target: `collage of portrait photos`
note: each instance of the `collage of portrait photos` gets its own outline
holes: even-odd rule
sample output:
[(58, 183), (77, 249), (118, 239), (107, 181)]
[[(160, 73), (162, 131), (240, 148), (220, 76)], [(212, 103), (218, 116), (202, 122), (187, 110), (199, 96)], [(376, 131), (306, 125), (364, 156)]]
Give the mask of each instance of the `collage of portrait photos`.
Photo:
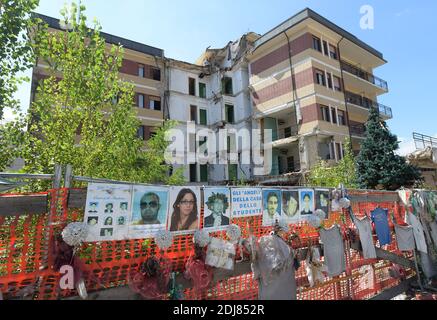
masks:
[[(169, 230), (176, 235), (192, 233), (201, 227), (209, 231), (216, 231), (226, 229), (231, 223), (231, 219), (253, 216), (262, 216), (262, 225), (266, 227), (273, 226), (276, 220), (290, 224), (306, 221), (312, 216), (317, 209), (323, 210), (328, 217), (330, 204), (330, 194), (329, 189), (316, 189), (304, 188), (298, 189), (246, 187), (199, 187), (195, 186), (177, 187), (131, 185), (89, 183), (88, 188), (84, 221), (89, 227), (87, 242), (113, 240), (152, 238), (158, 231)], [(200, 216), (202, 207), (204, 214)]]
[(131, 205), (132, 190), (131, 186), (114, 184), (100, 184), (90, 183), (88, 187), (84, 221), (88, 226), (88, 231), (87, 241), (90, 242), (110, 240), (119, 240), (124, 239), (128, 231), (128, 224), (131, 210), (130, 203)]

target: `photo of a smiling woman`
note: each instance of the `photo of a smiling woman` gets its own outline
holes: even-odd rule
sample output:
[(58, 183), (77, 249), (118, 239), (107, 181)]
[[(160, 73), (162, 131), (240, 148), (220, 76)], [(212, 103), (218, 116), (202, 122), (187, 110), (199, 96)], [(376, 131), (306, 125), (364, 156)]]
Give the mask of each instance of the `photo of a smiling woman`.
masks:
[(188, 188), (182, 188), (179, 192), (173, 204), (173, 211), (171, 217), (170, 231), (181, 231), (194, 230), (198, 228), (198, 209), (197, 198), (196, 193), (192, 190)]

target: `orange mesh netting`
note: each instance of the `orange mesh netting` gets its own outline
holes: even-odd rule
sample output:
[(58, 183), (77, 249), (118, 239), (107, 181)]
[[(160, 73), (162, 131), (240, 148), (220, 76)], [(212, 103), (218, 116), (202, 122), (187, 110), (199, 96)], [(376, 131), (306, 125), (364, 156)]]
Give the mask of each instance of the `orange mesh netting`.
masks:
[[(0, 216), (0, 289), (5, 299), (30, 296), (34, 299), (57, 299), (78, 294), (73, 290), (59, 290), (60, 274), (51, 268), (54, 261), (52, 238), (60, 233), (67, 223), (83, 220), (83, 209), (70, 209), (67, 205), (69, 189), (56, 189), (43, 193), (49, 196), (48, 212), (44, 214), (9, 216)], [(311, 300), (367, 299), (386, 289), (399, 284), (401, 280), (391, 277), (389, 271), (392, 265), (389, 261), (364, 260), (359, 252), (347, 247), (346, 254), (347, 271), (335, 278), (326, 277), (323, 283), (310, 288), (305, 269), (305, 260), (301, 264), (295, 275), (298, 287), (298, 299)], [(126, 285), (129, 275), (133, 273), (145, 259), (155, 253), (155, 245), (153, 239), (110, 241), (84, 244), (79, 254), (86, 266), (85, 277), (88, 292)], [(184, 290), (185, 299), (245, 299), (252, 300), (258, 297), (258, 284), (250, 271), (215, 283), (210, 288), (199, 293), (190, 288)], [(175, 236), (173, 244), (164, 255), (171, 260), (174, 271), (183, 272), (186, 261), (194, 251), (192, 235)], [(368, 214), (378, 206), (389, 209), (399, 221), (403, 221), (406, 209), (397, 202), (375, 203), (366, 202), (352, 202), (353, 211), (358, 216)], [(314, 245), (320, 244), (317, 230), (305, 223), (290, 225), (290, 231), (299, 235), (301, 241), (293, 242), (293, 248), (305, 247), (310, 243)], [(230, 222), (240, 226), (243, 238), (248, 236), (247, 223), (258, 238), (271, 232), (273, 227), (262, 227), (262, 216), (242, 218), (235, 218)], [(341, 225), (343, 232), (355, 228), (349, 216), (340, 212), (331, 212), (324, 224), (327, 228), (334, 223)], [(384, 249), (411, 259), (412, 254), (401, 253), (397, 248), (396, 240), (393, 235), (393, 242)], [(226, 231), (218, 231), (210, 235), (226, 239)], [(414, 275), (414, 270), (406, 269), (407, 277)], [(364, 192), (350, 190), (349, 195), (362, 194)], [(364, 273), (362, 266), (371, 266)], [(379, 192), (382, 197), (389, 192)], [(390, 216), (390, 227), (394, 228)], [(379, 194), (372, 192), (372, 198)], [(375, 236), (375, 244), (379, 245)]]

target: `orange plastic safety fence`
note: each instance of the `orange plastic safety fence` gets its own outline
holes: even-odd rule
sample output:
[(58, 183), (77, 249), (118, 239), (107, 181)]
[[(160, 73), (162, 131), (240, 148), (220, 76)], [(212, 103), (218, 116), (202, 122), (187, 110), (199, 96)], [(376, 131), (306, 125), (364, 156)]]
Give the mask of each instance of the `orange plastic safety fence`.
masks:
[[(75, 290), (59, 290), (60, 274), (52, 269), (54, 258), (52, 243), (53, 237), (61, 232), (65, 225), (71, 222), (83, 220), (83, 209), (68, 209), (68, 189), (50, 190), (46, 193), (49, 197), (49, 213), (42, 215), (26, 215), (10, 217), (0, 217), (0, 290), (6, 299), (31, 295), (35, 299), (58, 299), (76, 294)], [(296, 273), (296, 281), (298, 288), (298, 299), (309, 300), (365, 299), (399, 283), (400, 279), (393, 278), (390, 273), (391, 263), (383, 261), (363, 259), (359, 252), (347, 248), (346, 253), (347, 270), (340, 276), (333, 278), (325, 277), (324, 282), (311, 288), (308, 281), (304, 260)], [(129, 275), (136, 271), (144, 260), (153, 254), (160, 255), (152, 239), (110, 241), (84, 244), (80, 251), (80, 256), (86, 267), (84, 274), (87, 290), (91, 292), (96, 290), (127, 285)], [(203, 292), (197, 292), (191, 288), (183, 290), (185, 299), (243, 299), (252, 300), (258, 298), (258, 283), (251, 272), (219, 281)], [(194, 252), (192, 235), (175, 236), (173, 244), (164, 254), (170, 260), (174, 271), (183, 272), (187, 260)], [(358, 216), (368, 215), (378, 206), (388, 209), (395, 217), (396, 221), (404, 221), (405, 209), (396, 202), (376, 203), (366, 202), (352, 202), (353, 212)], [(290, 225), (290, 231), (299, 235), (300, 241), (293, 242), (294, 248), (320, 244), (317, 230), (304, 222)], [(262, 227), (262, 216), (244, 218), (232, 219), (232, 223), (240, 226), (243, 237), (247, 237), (250, 229), (257, 238), (272, 232), (272, 227)], [(326, 228), (338, 223), (346, 235), (346, 230), (355, 228), (349, 216), (341, 212), (331, 212), (324, 222)], [(383, 249), (402, 255), (397, 248), (396, 240), (393, 235), (392, 243)], [(217, 231), (211, 235), (226, 239), (226, 231)], [(372, 196), (378, 195), (385, 196), (388, 192), (372, 193)], [(415, 273), (409, 268), (406, 272), (408, 277)], [(363, 194), (363, 192), (350, 190), (350, 194)], [(389, 224), (393, 229), (393, 222), (390, 213)], [(376, 235), (374, 241), (379, 246)], [(411, 255), (404, 254), (408, 259)]]

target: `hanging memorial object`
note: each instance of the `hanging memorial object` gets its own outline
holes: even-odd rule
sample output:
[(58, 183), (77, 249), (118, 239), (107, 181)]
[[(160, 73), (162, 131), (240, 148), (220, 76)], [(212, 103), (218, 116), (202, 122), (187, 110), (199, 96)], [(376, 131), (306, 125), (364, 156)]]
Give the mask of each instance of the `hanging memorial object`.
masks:
[[(74, 222), (69, 224), (62, 230), (61, 234), (55, 237), (54, 249), (55, 257), (53, 268), (57, 271), (60, 271), (62, 267), (67, 265), (72, 267), (73, 271), (74, 287), (81, 298), (85, 300), (88, 296), (83, 275), (85, 268), (84, 264), (76, 254), (82, 244), (85, 240), (88, 234), (88, 227), (84, 223), (78, 222)], [(91, 277), (99, 283), (98, 279), (94, 276)]]
[(85, 240), (87, 236), (88, 232), (88, 228), (87, 227), (84, 223), (78, 222), (75, 222), (68, 224), (63, 230), (61, 234), (63, 239), (68, 245), (73, 247), (76, 248), (80, 246)]
[(153, 255), (147, 259), (140, 267), (138, 271), (133, 274), (129, 279), (128, 283), (131, 290), (138, 294), (140, 294), (143, 298), (153, 300), (163, 299), (168, 294), (168, 286), (170, 278), (171, 268), (171, 264), (165, 259), (159, 259)]
[(235, 247), (233, 243), (225, 241), (221, 239), (216, 238), (212, 238), (210, 243), (208, 246), (206, 258), (205, 262), (207, 265), (212, 266), (217, 268), (221, 268), (229, 270), (233, 270), (234, 266), (235, 251)]
[(241, 236), (241, 230), (239, 226), (235, 224), (229, 225), (226, 232), (229, 239), (231, 243), (237, 243), (239, 240)]
[(196, 230), (193, 237), (193, 240), (195, 244), (202, 248), (207, 246), (209, 244), (210, 240), (209, 232), (207, 230), (203, 229), (199, 230)]
[(203, 248), (196, 244), (194, 253), (187, 261), (185, 266), (184, 277), (188, 280), (192, 280), (194, 292), (198, 295), (204, 290), (208, 288), (212, 282), (213, 276), (213, 272), (212, 268), (205, 263), (205, 251)]
[(159, 231), (155, 236), (155, 242), (158, 248), (163, 251), (166, 250), (172, 246), (173, 240), (173, 236), (171, 232), (167, 231)]

